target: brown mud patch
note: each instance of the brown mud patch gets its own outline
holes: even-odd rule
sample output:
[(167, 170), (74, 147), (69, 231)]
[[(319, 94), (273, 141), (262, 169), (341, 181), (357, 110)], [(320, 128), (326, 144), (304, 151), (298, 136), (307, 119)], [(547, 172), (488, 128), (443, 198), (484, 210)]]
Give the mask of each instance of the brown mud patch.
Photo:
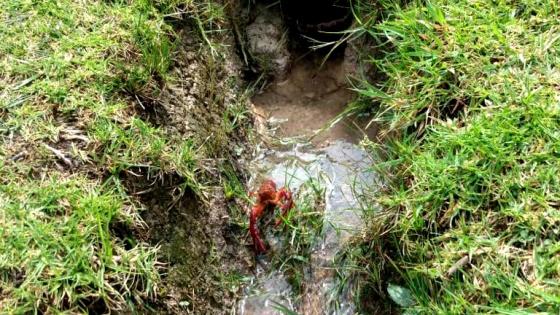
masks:
[(165, 264), (165, 273), (162, 278), (162, 285), (159, 298), (149, 307), (154, 313), (183, 314), (223, 314), (234, 305), (238, 289), (236, 279), (240, 272), (248, 269), (251, 263), (250, 254), (245, 248), (241, 230), (229, 223), (228, 205), (219, 188), (211, 191), (213, 205), (204, 204), (192, 191), (182, 189), (185, 180), (175, 174), (161, 174), (151, 177), (147, 168), (123, 171), (120, 178), (127, 184), (127, 191), (139, 201), (146, 210), (142, 216), (148, 227), (144, 234), (135, 238), (146, 238), (149, 242), (161, 246), (161, 259)]
[(372, 127), (365, 131), (366, 121), (361, 121), (353, 117), (340, 117), (356, 94), (349, 87), (348, 74), (353, 65), (345, 58), (334, 58), (323, 63), (324, 58), (311, 56), (299, 59), (293, 66), (286, 79), (273, 82), (262, 92), (252, 98), (255, 113), (259, 122), (274, 128), (273, 123), (278, 125), (279, 136), (291, 138), (295, 137), (304, 140), (310, 139), (315, 146), (324, 146), (335, 140), (344, 140), (351, 143), (356, 143), (365, 136), (372, 136), (376, 133)]

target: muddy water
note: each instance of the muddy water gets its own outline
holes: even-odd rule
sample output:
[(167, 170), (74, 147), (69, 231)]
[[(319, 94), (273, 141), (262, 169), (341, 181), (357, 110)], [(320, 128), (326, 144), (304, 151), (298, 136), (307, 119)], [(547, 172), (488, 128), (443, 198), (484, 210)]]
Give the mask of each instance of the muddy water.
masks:
[(321, 69), (317, 61), (307, 61), (296, 64), (285, 81), (273, 83), (267, 90), (253, 98), (256, 113), (260, 118), (265, 133), (275, 129), (277, 138), (299, 139), (286, 145), (269, 146), (260, 150), (252, 163), (252, 176), (250, 185), (254, 188), (266, 178), (271, 178), (280, 186), (288, 186), (297, 195), (303, 184), (310, 179), (316, 179), (323, 188), (323, 223), (304, 271), (304, 284), (300, 296), (296, 296), (295, 289), (290, 286), (287, 275), (280, 270), (275, 270), (269, 256), (283, 254), (276, 250), (281, 240), (269, 235), (265, 235), (271, 247), (269, 255), (259, 259), (255, 276), (246, 288), (238, 306), (238, 314), (283, 314), (278, 307), (302, 314), (352, 314), (356, 311), (351, 291), (338, 292), (339, 285), (336, 273), (335, 256), (352, 236), (359, 232), (363, 224), (358, 199), (363, 187), (374, 185), (375, 179), (367, 169), (372, 162), (368, 156), (356, 143), (365, 136), (357, 125), (344, 121), (323, 132), (317, 132), (329, 127), (353, 96), (346, 83), (346, 66), (342, 60), (329, 61)]

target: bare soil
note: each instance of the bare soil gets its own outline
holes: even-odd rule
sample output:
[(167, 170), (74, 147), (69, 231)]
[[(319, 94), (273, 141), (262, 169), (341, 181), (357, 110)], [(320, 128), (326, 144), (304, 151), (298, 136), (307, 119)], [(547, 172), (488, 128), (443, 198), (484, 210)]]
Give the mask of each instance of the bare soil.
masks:
[[(233, 51), (225, 49), (222, 55), (213, 59), (201, 52), (200, 48), (192, 38), (193, 34), (185, 29), (171, 71), (171, 77), (167, 79), (164, 85), (138, 95), (140, 106), (136, 109), (142, 112), (144, 118), (164, 129), (170, 134), (191, 138), (200, 148), (201, 156), (208, 157), (200, 162), (200, 172), (197, 176), (204, 186), (204, 191), (198, 194), (185, 188), (188, 180), (175, 173), (152, 173), (148, 167), (144, 167), (123, 171), (121, 177), (126, 186), (127, 193), (145, 210), (142, 215), (148, 227), (144, 230), (132, 232), (136, 238), (146, 240), (161, 247), (161, 260), (165, 267), (158, 299), (146, 307), (148, 311), (158, 314), (229, 314), (237, 299), (239, 276), (250, 273), (254, 256), (246, 239), (246, 230), (236, 223), (243, 219), (233, 218), (229, 207), (236, 205), (234, 200), (226, 200), (223, 187), (221, 170), (225, 167), (232, 169), (243, 182), (245, 152), (239, 153), (235, 148), (247, 146), (249, 142), (246, 132), (249, 128), (250, 119), (231, 131), (224, 127), (227, 111), (244, 100), (240, 78), (238, 58)], [(223, 43), (232, 43), (232, 37), (219, 39)]]
[(346, 118), (337, 123), (338, 118), (356, 94), (349, 87), (348, 74), (352, 65), (344, 58), (334, 58), (323, 63), (323, 58), (310, 56), (296, 61), (285, 80), (273, 82), (265, 91), (255, 95), (252, 99), (254, 110), (258, 120), (264, 125), (278, 124), (279, 136), (310, 139), (313, 144), (319, 147), (327, 145), (332, 141), (338, 139), (353, 143), (358, 142), (364, 135), (373, 134), (375, 130), (371, 128), (367, 132), (362, 129), (365, 124), (354, 119)]

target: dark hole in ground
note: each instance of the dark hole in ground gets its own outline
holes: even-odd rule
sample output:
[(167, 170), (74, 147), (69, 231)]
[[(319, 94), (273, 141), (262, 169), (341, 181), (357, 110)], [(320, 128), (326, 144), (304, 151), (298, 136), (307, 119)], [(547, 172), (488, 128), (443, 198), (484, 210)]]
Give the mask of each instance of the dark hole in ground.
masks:
[(131, 225), (126, 222), (122, 221), (115, 221), (110, 223), (110, 230), (112, 235), (123, 242), (123, 245), (126, 250), (131, 250), (137, 244), (136, 239), (143, 239), (139, 232), (134, 229)]
[(110, 310), (107, 304), (100, 298), (90, 298), (90, 299), (83, 301), (80, 302), (81, 305), (91, 313), (89, 314), (106, 314), (110, 313)]
[(255, 15), (255, 8), (259, 8), (258, 3), (263, 4), (270, 10), (281, 15), (286, 25), (290, 31), (290, 41), (309, 50), (318, 41), (330, 42), (338, 40), (343, 36), (340, 34), (351, 26), (353, 19), (350, 0), (284, 0), (278, 1), (262, 0), (257, 2), (257, 6), (251, 3), (246, 5), (251, 11), (248, 15)]
[(138, 115), (145, 121), (149, 122), (155, 126), (164, 126), (170, 119), (169, 115), (162, 104), (157, 99), (140, 94), (136, 93), (130, 93), (130, 97), (133, 98), (133, 102), (131, 102), (135, 104), (135, 109)]
[[(307, 0), (303, 1), (297, 0), (282, 0), (281, 5), (284, 18), (290, 30), (290, 36), (292, 41), (307, 49), (321, 42), (333, 42), (339, 40), (342, 36), (341, 32), (347, 29), (351, 24), (353, 19), (350, 8), (350, 2), (347, 0)], [(321, 53), (328, 53), (331, 48), (330, 46), (320, 50)]]

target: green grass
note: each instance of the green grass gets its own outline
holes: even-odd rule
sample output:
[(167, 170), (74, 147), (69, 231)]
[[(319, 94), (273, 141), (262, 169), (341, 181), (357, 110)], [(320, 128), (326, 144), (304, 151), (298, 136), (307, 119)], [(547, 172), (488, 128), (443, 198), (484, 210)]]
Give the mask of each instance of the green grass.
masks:
[(383, 209), (371, 220), (370, 236), (353, 250), (359, 265), (368, 275), (368, 285), (385, 297), (388, 282), (396, 283), (411, 289), (416, 304), (408, 309), (409, 313), (465, 314), (482, 313), (503, 314), (560, 313), (560, 241), (558, 230), (560, 219), (560, 158), (560, 89), (560, 6), (554, 1), (435, 1), (414, 1), (402, 6), (386, 4), (379, 24), (364, 24), (360, 31), (377, 45), (378, 52), (370, 58), (381, 80), (356, 85), (362, 96), (352, 110), (376, 112), (374, 120), (383, 126), (384, 145), (369, 144), (384, 160), (375, 167), (384, 175), (386, 188), (369, 199)]
[(298, 300), (304, 292), (306, 277), (305, 272), (310, 263), (312, 250), (320, 238), (323, 227), (323, 214), (321, 210), (324, 205), (324, 199), (325, 189), (319, 179), (314, 178), (310, 178), (303, 183), (298, 189), (298, 193), (295, 197), (295, 206), (287, 215), (277, 230), (277, 234), (281, 236), (282, 240), (278, 252), (273, 258), (273, 263), (278, 271), (279, 269), (286, 274)]
[(134, 212), (126, 213), (122, 198), (116, 191), (100, 191), (98, 183), (82, 178), (62, 178), (54, 175), (40, 181), (15, 179), (3, 184), (0, 200), (2, 207), (0, 222), (2, 226), (2, 239), (0, 243), (0, 265), (2, 293), (0, 304), (3, 313), (22, 313), (39, 311), (53, 313), (63, 309), (86, 309), (101, 305), (114, 310), (122, 310), (129, 303), (137, 303), (154, 296), (159, 278), (156, 256), (157, 248), (151, 248), (141, 243), (129, 244), (131, 248), (125, 247), (124, 241), (114, 240), (109, 226), (116, 220), (127, 220), (140, 224)]
[(227, 6), (218, 1), (212, 0), (158, 0), (154, 3), (166, 17), (171, 17), (177, 19), (181, 19), (186, 18), (193, 22), (193, 23), (212, 58), (219, 57), (223, 45), (218, 41), (212, 39), (218, 35), (226, 33), (230, 30), (224, 29), (227, 19)]
[(143, 120), (137, 111), (134, 94), (157, 89), (159, 82), (167, 79), (177, 36), (164, 18), (175, 15), (177, 7), (199, 10), (194, 17), (208, 42), (206, 32), (222, 18), (220, 7), (208, 1), (189, 1), (182, 3), (154, 3), (147, 1), (91, 1), (87, 2), (55, 1), (1, 0), (0, 17), (0, 243), (0, 308), (2, 313), (44, 313), (131, 310), (156, 296), (161, 266), (157, 260), (157, 248), (129, 238), (120, 239), (111, 226), (119, 221), (131, 229), (141, 231), (144, 224), (139, 215), (139, 204), (126, 194), (118, 175), (123, 171), (141, 166), (153, 173), (173, 173), (179, 175), (190, 189), (200, 193), (202, 187), (197, 178), (201, 156), (198, 140), (173, 135)]

